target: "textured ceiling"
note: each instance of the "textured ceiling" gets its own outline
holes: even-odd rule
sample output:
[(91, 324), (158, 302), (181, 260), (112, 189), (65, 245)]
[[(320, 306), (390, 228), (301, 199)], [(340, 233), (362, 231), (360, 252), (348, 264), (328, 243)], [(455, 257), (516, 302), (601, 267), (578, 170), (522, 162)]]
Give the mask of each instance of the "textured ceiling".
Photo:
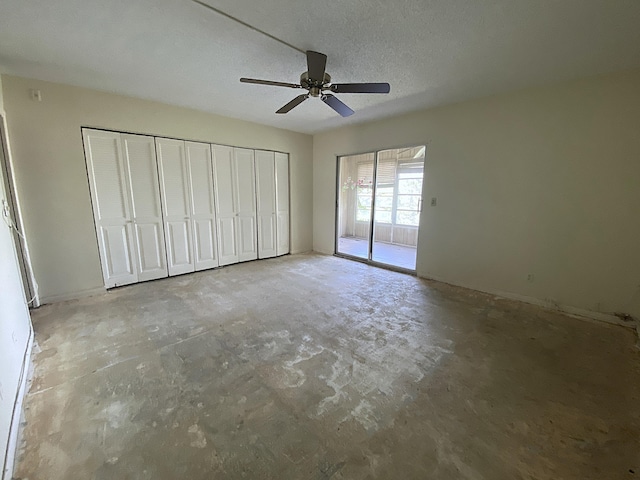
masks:
[(213, 6), (303, 50), (311, 49), (328, 54), (327, 70), (335, 82), (390, 82), (391, 95), (339, 95), (357, 114), (342, 119), (318, 99), (311, 99), (284, 116), (273, 112), (301, 92), (291, 89), (242, 84), (238, 80), (242, 76), (297, 83), (306, 66), (303, 54), (188, 0), (1, 0), (0, 5), (0, 72), (81, 86), (164, 102), (297, 131), (311, 133), (433, 106), (556, 81), (640, 67), (640, 0), (340, 0), (329, 2), (313, 0), (203, 0)]

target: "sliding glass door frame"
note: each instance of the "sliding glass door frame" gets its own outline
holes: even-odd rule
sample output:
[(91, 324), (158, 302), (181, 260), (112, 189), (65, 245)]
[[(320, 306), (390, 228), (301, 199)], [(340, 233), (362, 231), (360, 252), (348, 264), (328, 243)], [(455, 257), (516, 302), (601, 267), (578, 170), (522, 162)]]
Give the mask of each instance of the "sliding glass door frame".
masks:
[[(377, 191), (377, 182), (379, 155), (382, 151), (394, 150), (392, 147), (373, 151), (352, 154), (336, 155), (335, 219), (334, 242), (334, 256), (345, 258), (388, 269), (415, 275), (417, 270), (380, 262), (373, 259), (373, 252), (375, 233), (375, 215)], [(341, 163), (344, 158), (366, 154), (374, 154), (373, 163), (371, 205), (369, 216), (368, 242), (367, 249), (367, 258), (360, 257), (339, 251), (340, 211), (341, 167)], [(420, 145), (395, 147), (396, 150), (423, 147), (425, 148), (423, 159), (423, 163), (426, 159), (426, 142)], [(424, 184), (420, 200), (419, 214), (422, 213)], [(392, 226), (394, 225), (393, 220), (397, 206), (395, 200), (392, 210)], [(396, 172), (395, 185), (397, 190), (398, 177)], [(420, 226), (419, 222), (417, 236), (419, 240)]]

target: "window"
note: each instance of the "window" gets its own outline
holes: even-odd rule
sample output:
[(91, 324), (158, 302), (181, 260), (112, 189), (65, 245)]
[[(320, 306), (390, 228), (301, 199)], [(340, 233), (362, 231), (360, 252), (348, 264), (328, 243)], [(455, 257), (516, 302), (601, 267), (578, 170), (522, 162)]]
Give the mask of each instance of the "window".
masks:
[(394, 198), (394, 185), (378, 184), (376, 195), (376, 200), (375, 223), (392, 223), (392, 217)]
[(383, 223), (392, 224), (393, 210), (395, 201), (394, 197), (395, 191), (395, 180), (397, 164), (395, 156), (391, 158), (386, 158), (379, 154), (377, 166), (376, 187), (376, 196), (375, 223)]
[[(408, 226), (418, 226), (423, 176), (423, 163), (404, 163), (394, 160), (379, 159), (377, 177), (375, 222)], [(371, 220), (373, 162), (363, 162), (358, 164), (357, 171), (357, 180), (354, 186), (356, 190), (356, 220), (366, 222)]]
[(363, 162), (358, 164), (357, 169), (356, 196), (356, 221), (362, 221), (369, 222), (371, 218), (372, 190), (373, 176), (373, 162)]
[(419, 217), (423, 178), (423, 168), (400, 168), (398, 173), (397, 186), (395, 224), (407, 226), (419, 226)]

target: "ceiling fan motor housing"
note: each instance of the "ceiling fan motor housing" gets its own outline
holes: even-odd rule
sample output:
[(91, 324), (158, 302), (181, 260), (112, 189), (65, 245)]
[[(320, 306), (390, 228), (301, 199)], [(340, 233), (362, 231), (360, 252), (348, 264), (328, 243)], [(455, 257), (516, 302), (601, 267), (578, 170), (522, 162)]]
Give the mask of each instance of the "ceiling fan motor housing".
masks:
[(314, 79), (309, 78), (308, 72), (304, 72), (300, 77), (300, 85), (305, 89), (309, 90), (309, 94), (313, 97), (317, 97), (321, 95), (322, 90), (325, 86), (331, 82), (331, 77), (328, 73), (324, 73), (323, 79), (321, 82)]

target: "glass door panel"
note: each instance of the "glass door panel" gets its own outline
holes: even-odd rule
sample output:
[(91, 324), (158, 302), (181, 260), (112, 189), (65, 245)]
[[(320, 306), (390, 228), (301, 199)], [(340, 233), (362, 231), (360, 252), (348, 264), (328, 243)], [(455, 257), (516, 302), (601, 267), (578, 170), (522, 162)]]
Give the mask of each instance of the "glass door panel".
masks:
[(419, 223), (422, 204), (422, 188), (424, 168), (424, 147), (409, 148), (378, 151), (375, 181), (374, 229), (371, 260), (373, 261), (415, 271)]
[(359, 155), (339, 157), (339, 168), (338, 191), (339, 198), (336, 246), (336, 252), (342, 254), (369, 260), (370, 252), (371, 223), (373, 199), (373, 178), (375, 154), (371, 153)]

